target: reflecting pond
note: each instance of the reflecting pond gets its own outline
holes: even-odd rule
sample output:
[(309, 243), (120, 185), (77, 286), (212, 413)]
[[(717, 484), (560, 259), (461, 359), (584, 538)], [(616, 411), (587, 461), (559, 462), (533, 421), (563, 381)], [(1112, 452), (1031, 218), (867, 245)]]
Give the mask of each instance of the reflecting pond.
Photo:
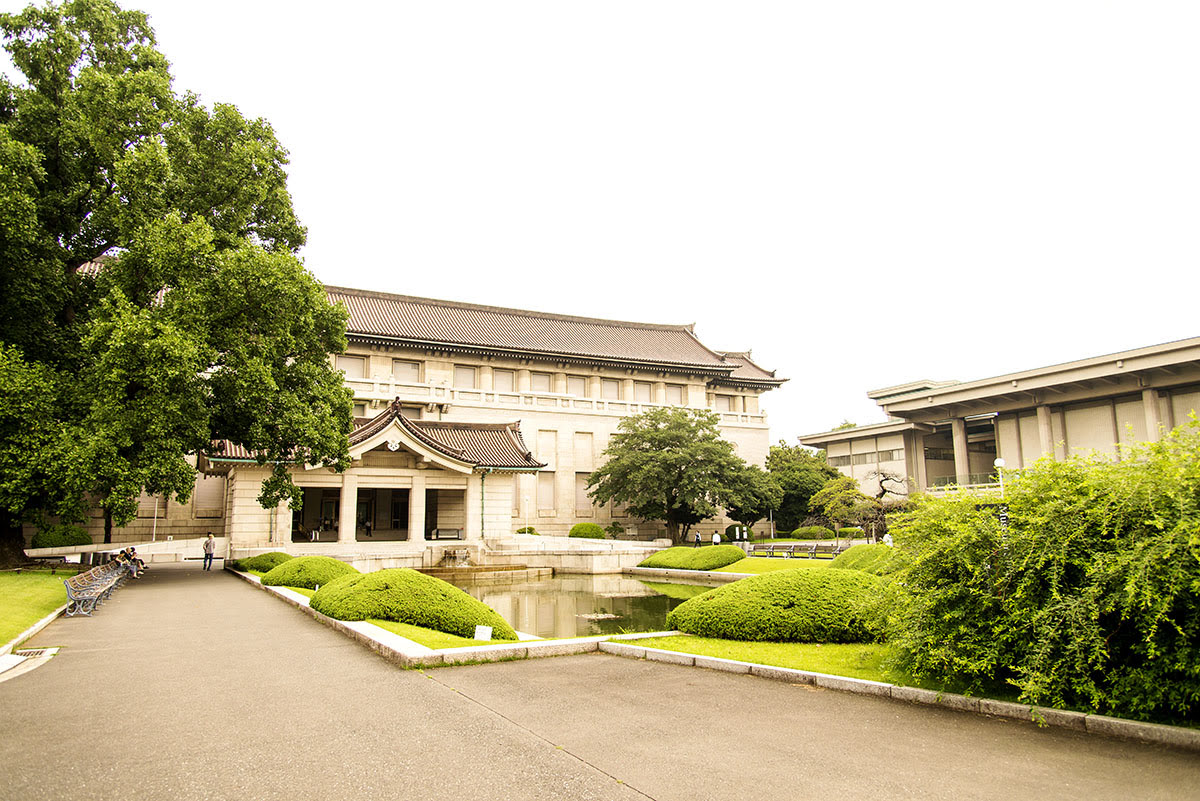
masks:
[(568, 637), (664, 630), (667, 613), (681, 602), (720, 584), (687, 584), (648, 582), (617, 574), (597, 575), (563, 575), (508, 584), (488, 584), (455, 580), (455, 585), (492, 607), (519, 631), (541, 637)]

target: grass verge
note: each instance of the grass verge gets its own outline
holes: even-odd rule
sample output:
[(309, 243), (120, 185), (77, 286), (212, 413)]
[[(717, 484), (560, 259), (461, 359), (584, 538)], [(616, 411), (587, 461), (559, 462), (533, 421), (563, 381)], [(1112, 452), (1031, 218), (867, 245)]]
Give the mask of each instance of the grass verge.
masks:
[(0, 573), (0, 645), (8, 642), (67, 602), (66, 590), (63, 581), (73, 573), (59, 570), (53, 575), (47, 570), (23, 571), (19, 573), (11, 572)]
[(746, 557), (740, 561), (724, 567), (715, 569), (713, 572), (740, 573), (760, 574), (788, 569), (817, 568), (829, 566), (833, 559)]

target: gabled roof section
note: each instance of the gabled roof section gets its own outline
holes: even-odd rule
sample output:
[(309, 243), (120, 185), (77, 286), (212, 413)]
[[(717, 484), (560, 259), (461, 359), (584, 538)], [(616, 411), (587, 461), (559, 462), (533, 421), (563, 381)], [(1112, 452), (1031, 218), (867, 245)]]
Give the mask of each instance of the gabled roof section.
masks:
[(476, 469), (524, 470), (536, 471), (548, 466), (533, 458), (521, 435), (518, 422), (504, 423), (483, 423), (412, 420), (402, 414), (398, 398), (384, 412), (350, 433), (350, 447), (368, 441), (395, 424), (425, 447), (454, 461), (469, 464)]
[(713, 383), (720, 384), (731, 384), (755, 387), (778, 387), (789, 379), (776, 378), (775, 371), (768, 371), (753, 362), (750, 351), (743, 352), (720, 352), (726, 363), (734, 366), (734, 370), (726, 377), (714, 379)]
[(737, 367), (698, 341), (692, 325), (664, 325), (579, 317), (415, 297), (329, 286), (325, 288), (331, 302), (344, 304), (349, 313), (347, 332), (349, 337), (430, 347), (445, 347), (488, 352), (507, 351), (567, 360), (588, 360), (604, 362), (631, 362), (693, 371), (704, 375), (728, 375)]

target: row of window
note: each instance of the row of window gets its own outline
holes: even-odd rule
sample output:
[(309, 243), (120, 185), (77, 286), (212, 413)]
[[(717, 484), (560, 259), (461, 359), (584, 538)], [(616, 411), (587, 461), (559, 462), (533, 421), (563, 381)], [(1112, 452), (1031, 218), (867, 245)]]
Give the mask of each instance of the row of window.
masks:
[[(542, 471), (537, 474), (536, 499), (536, 508), (540, 511), (552, 511), (557, 509), (556, 482), (555, 473), (551, 471)], [(595, 507), (588, 494), (588, 483), (591, 473), (578, 471), (575, 475), (575, 501), (574, 506), (577, 511), (592, 511)], [(622, 504), (613, 504), (611, 511), (612, 516), (617, 517), (627, 516), (626, 506)], [(514, 514), (520, 514), (521, 508), (519, 494), (514, 494), (513, 505)]]
[(836, 456), (828, 457), (827, 462), (832, 467), (842, 467), (852, 465), (872, 464), (904, 460), (903, 451), (899, 449), (893, 449), (874, 452), (862, 453), (849, 456)]

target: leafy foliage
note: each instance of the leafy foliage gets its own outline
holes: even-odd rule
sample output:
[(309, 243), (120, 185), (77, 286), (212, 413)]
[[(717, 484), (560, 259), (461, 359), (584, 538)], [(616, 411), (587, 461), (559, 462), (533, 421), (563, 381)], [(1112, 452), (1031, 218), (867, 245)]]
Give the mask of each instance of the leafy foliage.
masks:
[(41, 530), (34, 534), (31, 544), (31, 548), (44, 548), (89, 545), (93, 543), (92, 537), (82, 528), (68, 524), (57, 524)]
[(956, 680), (973, 689), (1004, 680), (1018, 687), (1025, 702), (1091, 710), (1144, 719), (1197, 721), (1200, 708), (1200, 424), (1194, 419), (1158, 442), (1131, 450), (1120, 462), (1101, 458), (1040, 462), (1008, 481), (1008, 530), (1001, 530), (994, 511), (970, 496), (921, 499), (893, 531), (898, 545), (914, 557), (914, 564), (896, 576), (890, 631), (902, 654), (902, 663), (916, 675)]
[(322, 587), (310, 599), (311, 608), (328, 616), (341, 620), (357, 620), (376, 619), (397, 621), (466, 637), (473, 637), (476, 624), (493, 627), (493, 640), (517, 640), (516, 632), (495, 610), (445, 581), (408, 568), (380, 570), (372, 573), (348, 575)]
[(852, 547), (835, 557), (829, 566), (833, 568), (858, 570), (876, 575), (888, 575), (905, 567), (910, 561), (907, 555), (899, 549), (883, 544), (859, 544)]
[(640, 563), (639, 567), (667, 569), (698, 570), (712, 570), (732, 564), (745, 558), (746, 554), (740, 547), (732, 545), (710, 545), (698, 547), (677, 546), (654, 553)]
[(822, 526), (808, 526), (798, 528), (793, 531), (787, 536), (795, 539), (832, 539), (836, 536), (832, 530)]
[(880, 628), (867, 609), (880, 587), (880, 580), (864, 572), (844, 570), (812, 570), (796, 569), (778, 571), (750, 577), (699, 595), (675, 608), (668, 616), (667, 625), (688, 634), (736, 640), (787, 642), (868, 642), (877, 639)]
[(740, 471), (732, 484), (725, 504), (727, 517), (749, 527), (766, 517), (774, 509), (778, 506), (783, 496), (783, 491), (773, 476), (756, 465), (750, 465)]
[(284, 552), (269, 552), (238, 560), (231, 560), (226, 563), (227, 566), (239, 571), (256, 571), (266, 573), (296, 557)]
[(269, 586), (301, 587), (311, 589), (324, 586), (342, 576), (359, 574), (358, 570), (344, 562), (327, 556), (304, 556), (285, 560), (261, 577), (261, 584)]
[(516, 534), (523, 534), (538, 535), (539, 533), (534, 527), (530, 526), (527, 526), (517, 529)]
[(664, 520), (672, 540), (678, 542), (691, 526), (718, 514), (721, 506), (731, 498), (738, 477), (745, 467), (728, 442), (720, 437), (717, 414), (705, 410), (657, 407), (638, 415), (623, 418), (604, 453), (607, 460), (589, 479), (589, 495), (597, 506), (613, 502), (626, 504), (630, 514), (642, 520)]
[(576, 524), (571, 528), (568, 536), (575, 538), (602, 539), (606, 538), (605, 530), (597, 524), (589, 522), (582, 522)]
[[(0, 76), (0, 370), (30, 391), (27, 396), (0, 391), (0, 526), (6, 543), (21, 523), (58, 515), (69, 522), (84, 519), (85, 506), (93, 498), (105, 512), (106, 531), (133, 518), (140, 491), (188, 500), (195, 479), (188, 457), (224, 438), (245, 446), (274, 468), (259, 500), (268, 506), (300, 497), (285, 468), (298, 460), (344, 469), (350, 420), (349, 396), (327, 356), (345, 349), (345, 310), (330, 306), (321, 287), (294, 256), (306, 234), (296, 219), (286, 187), (287, 154), (265, 121), (244, 119), (232, 105), (202, 106), (194, 96), (173, 92), (167, 59), (158, 51), (146, 16), (103, 0), (72, 0), (0, 16), (0, 32), (21, 81)], [(12, 453), (30, 454), (24, 465), (13, 464)], [(8, 420), (23, 420), (23, 430), (10, 430)]]
[(878, 501), (863, 494), (859, 489), (857, 481), (852, 477), (840, 475), (825, 484), (809, 501), (810, 510), (821, 514), (842, 528), (853, 522), (875, 515), (881, 507)]
[(786, 531), (800, 526), (809, 514), (809, 501), (828, 481), (841, 475), (837, 470), (826, 463), (824, 451), (815, 453), (798, 445), (792, 446), (781, 440), (778, 445), (771, 446), (766, 462), (767, 471), (780, 489), (780, 499), (776, 509), (775, 520), (779, 531)]

